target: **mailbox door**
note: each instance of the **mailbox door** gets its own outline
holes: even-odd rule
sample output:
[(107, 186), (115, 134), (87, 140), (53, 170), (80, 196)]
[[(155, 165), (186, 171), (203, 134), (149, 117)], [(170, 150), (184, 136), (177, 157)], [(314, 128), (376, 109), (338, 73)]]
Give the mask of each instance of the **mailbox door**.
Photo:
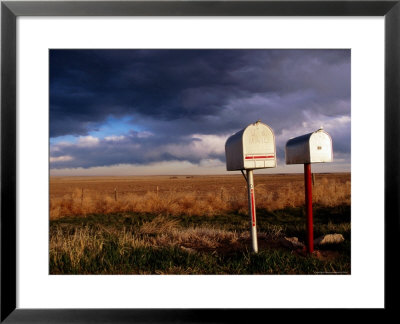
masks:
[(333, 158), (332, 141), (330, 136), (326, 132), (322, 131), (314, 132), (310, 138), (309, 144), (310, 146), (310, 157), (311, 163), (326, 162), (331, 162)]
[(265, 168), (276, 167), (275, 137), (271, 128), (266, 125), (262, 123), (256, 123), (248, 126), (245, 130), (243, 134), (243, 149), (244, 169), (250, 169)]

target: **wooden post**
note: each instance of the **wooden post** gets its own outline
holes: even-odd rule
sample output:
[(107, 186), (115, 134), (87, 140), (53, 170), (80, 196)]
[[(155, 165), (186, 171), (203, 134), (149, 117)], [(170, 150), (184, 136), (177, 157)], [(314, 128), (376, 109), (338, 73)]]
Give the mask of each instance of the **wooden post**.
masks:
[(84, 194), (84, 190), (82, 187), (81, 189), (81, 207), (83, 204)]
[(157, 185), (156, 190), (157, 198), (159, 195), (159, 185), (158, 187)]
[(114, 193), (115, 201), (117, 201), (117, 188), (114, 188)]

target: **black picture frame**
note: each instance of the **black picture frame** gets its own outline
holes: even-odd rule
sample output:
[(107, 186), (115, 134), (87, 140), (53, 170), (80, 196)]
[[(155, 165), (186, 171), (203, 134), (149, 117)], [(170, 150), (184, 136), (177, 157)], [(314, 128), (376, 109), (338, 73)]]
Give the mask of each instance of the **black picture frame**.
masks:
[(16, 18), (20, 16), (384, 16), (385, 22), (385, 162), (385, 211), (385, 310), (378, 310), (381, 317), (382, 312), (396, 311), (397, 305), (396, 293), (399, 286), (399, 277), (393, 260), (398, 255), (400, 219), (399, 171), (400, 81), (400, 0), (390, 1), (280, 1), (263, 0), (259, 1), (85, 1), (1, 1), (1, 242), (1, 268), (1, 322), (10, 323), (127, 323), (160, 322), (164, 323), (233, 322), (242, 322), (243, 317), (262, 318), (268, 310), (222, 309), (51, 309), (16, 309), (16, 189), (16, 31)]

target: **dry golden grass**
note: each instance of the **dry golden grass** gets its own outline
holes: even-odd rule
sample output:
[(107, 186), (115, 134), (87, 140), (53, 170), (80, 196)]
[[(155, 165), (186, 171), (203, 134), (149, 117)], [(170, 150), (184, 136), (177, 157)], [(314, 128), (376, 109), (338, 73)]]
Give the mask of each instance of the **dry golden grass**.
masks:
[[(212, 215), (235, 211), (247, 213), (247, 192), (244, 179), (240, 176), (203, 176), (189, 177), (181, 176), (176, 178), (170, 177), (100, 178), (50, 178), (50, 219), (57, 219), (64, 216), (75, 215), (85, 215), (93, 213), (135, 212), (165, 215)], [(256, 204), (257, 208), (272, 210), (280, 209), (289, 206), (294, 207), (304, 205), (304, 187), (302, 175), (259, 175), (255, 174)], [(351, 191), (350, 174), (318, 174), (313, 189), (313, 202), (320, 205), (331, 206), (345, 204), (350, 205)]]
[[(50, 224), (50, 274), (90, 274), (94, 273), (111, 274), (209, 274), (232, 273), (236, 274), (287, 273), (315, 273), (315, 271), (349, 271), (350, 260), (338, 252), (325, 263), (315, 263), (313, 259), (308, 258), (298, 259), (293, 249), (288, 250), (280, 241), (286, 235), (287, 225), (264, 223), (257, 234), (260, 251), (259, 255), (251, 254), (249, 246), (251, 241), (249, 231), (241, 229), (229, 229), (214, 227), (219, 225), (203, 224), (197, 227), (186, 225), (176, 219), (161, 215), (154, 217), (148, 217), (146, 222), (131, 224), (119, 221), (118, 217), (102, 215), (100, 219), (95, 219), (82, 223), (82, 219), (75, 218), (75, 223), (56, 221)], [(340, 232), (348, 239), (351, 224), (329, 223), (317, 226), (320, 231), (324, 225), (335, 232)], [(292, 224), (290, 232), (303, 230), (298, 226), (299, 218), (296, 224)], [(217, 217), (231, 217), (226, 215)]]
[(204, 249), (214, 249), (227, 244), (234, 244), (241, 240), (249, 238), (249, 234), (205, 227), (192, 228), (194, 227), (184, 228), (178, 226), (178, 222), (159, 215), (151, 221), (143, 223), (138, 232), (135, 233), (125, 228), (118, 230), (112, 227), (88, 227), (88, 226), (77, 228), (72, 232), (65, 231), (60, 227), (56, 227), (54, 232), (51, 233), (50, 240), (50, 256), (56, 260), (60, 254), (67, 253), (73, 266), (77, 266), (85, 253), (93, 254), (95, 255), (101, 252), (103, 247), (111, 237), (115, 237), (118, 241), (116, 245), (119, 254), (123, 255), (125, 250), (129, 248), (151, 247), (154, 248), (164, 248), (168, 246), (177, 246), (187, 251), (196, 251)]
[(136, 238), (132, 232), (127, 232), (126, 230), (120, 231), (110, 228), (96, 228), (82, 227), (75, 230), (73, 234), (64, 232), (61, 228), (57, 228), (55, 233), (52, 233), (50, 237), (50, 255), (55, 261), (62, 253), (67, 253), (73, 266), (77, 266), (84, 255), (85, 252), (90, 253), (97, 254), (102, 251), (104, 245), (107, 241), (107, 235), (114, 234), (118, 239), (119, 254), (123, 255), (124, 251), (128, 246), (133, 248), (150, 246), (150, 242), (146, 242), (145, 240)]

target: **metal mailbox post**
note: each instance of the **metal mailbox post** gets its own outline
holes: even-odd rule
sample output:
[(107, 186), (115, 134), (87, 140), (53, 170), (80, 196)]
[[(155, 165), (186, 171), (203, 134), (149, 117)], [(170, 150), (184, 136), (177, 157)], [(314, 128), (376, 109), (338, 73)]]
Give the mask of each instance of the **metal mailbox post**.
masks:
[(276, 156), (275, 137), (272, 129), (267, 125), (259, 121), (255, 123), (251, 124), (228, 138), (225, 145), (226, 161), (227, 171), (235, 171), (240, 170), (244, 176), (243, 170), (246, 170), (246, 179), (247, 183), (249, 207), (250, 225), (253, 252), (258, 252), (255, 199), (253, 173), (253, 169), (272, 168), (276, 167)]
[(285, 152), (286, 156), (286, 164), (304, 164), (305, 197), (307, 220), (307, 250), (310, 254), (314, 251), (313, 240), (313, 226), (312, 203), (311, 165), (311, 163), (317, 163), (332, 162), (333, 158), (332, 140), (329, 134), (321, 128), (314, 132), (290, 139), (286, 144), (286, 148)]

